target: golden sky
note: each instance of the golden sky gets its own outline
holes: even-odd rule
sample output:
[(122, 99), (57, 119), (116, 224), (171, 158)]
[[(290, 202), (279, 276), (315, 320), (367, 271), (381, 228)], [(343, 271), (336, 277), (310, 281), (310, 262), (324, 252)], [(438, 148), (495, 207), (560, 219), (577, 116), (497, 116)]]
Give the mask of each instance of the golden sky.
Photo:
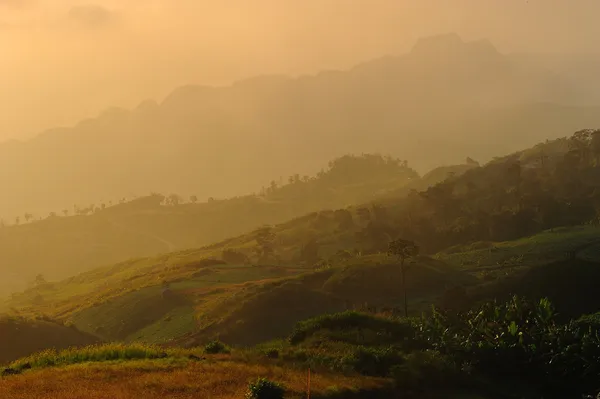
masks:
[(146, 98), (161, 99), (176, 86), (187, 84), (224, 84), (237, 79), (264, 73), (310, 73), (323, 69), (343, 69), (361, 61), (388, 54), (400, 54), (407, 51), (419, 37), (455, 31), (465, 39), (489, 38), (502, 52), (527, 51), (554, 52), (598, 52), (600, 1), (594, 0), (92, 0), (0, 0), (0, 140), (12, 137), (27, 137), (49, 127), (72, 124), (82, 118), (95, 115), (109, 106), (133, 107)]

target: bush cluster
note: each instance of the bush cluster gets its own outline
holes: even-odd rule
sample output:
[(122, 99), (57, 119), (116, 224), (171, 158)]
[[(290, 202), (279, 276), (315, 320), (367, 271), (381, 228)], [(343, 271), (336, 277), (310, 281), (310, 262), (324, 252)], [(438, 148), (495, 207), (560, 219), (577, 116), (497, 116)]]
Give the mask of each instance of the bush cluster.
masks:
[(265, 378), (259, 378), (255, 381), (250, 383), (246, 395), (246, 399), (283, 399), (285, 391), (285, 387), (281, 384), (271, 381)]
[(505, 378), (537, 383), (548, 391), (549, 395), (565, 395), (597, 393), (600, 389), (600, 335), (584, 322), (572, 321), (566, 324), (556, 323), (556, 314), (550, 302), (546, 298), (534, 303), (515, 296), (507, 303), (487, 302), (467, 312), (453, 313), (434, 311), (431, 317), (423, 318), (419, 325), (419, 335), (434, 349), (460, 363), (467, 363), (480, 373), (498, 378)]

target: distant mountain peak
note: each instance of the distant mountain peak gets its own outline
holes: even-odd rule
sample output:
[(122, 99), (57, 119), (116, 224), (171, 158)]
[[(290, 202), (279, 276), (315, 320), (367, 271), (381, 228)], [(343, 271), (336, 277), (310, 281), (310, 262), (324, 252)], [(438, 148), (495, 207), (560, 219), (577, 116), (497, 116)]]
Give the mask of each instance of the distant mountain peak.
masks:
[(437, 52), (441, 50), (456, 49), (464, 46), (465, 43), (459, 35), (455, 33), (449, 33), (447, 34), (443, 34), (419, 38), (413, 47), (412, 52), (417, 54)]
[(411, 54), (416, 55), (443, 55), (470, 52), (485, 54), (498, 54), (497, 50), (489, 40), (485, 39), (476, 41), (466, 42), (456, 33), (449, 33), (420, 38), (412, 49)]

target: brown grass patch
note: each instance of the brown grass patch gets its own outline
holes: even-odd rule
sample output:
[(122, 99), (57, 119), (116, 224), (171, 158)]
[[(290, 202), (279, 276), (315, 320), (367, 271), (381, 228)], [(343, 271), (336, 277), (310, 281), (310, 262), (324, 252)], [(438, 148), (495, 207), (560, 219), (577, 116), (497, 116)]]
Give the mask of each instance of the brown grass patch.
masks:
[[(226, 361), (191, 363), (186, 366), (169, 365), (165, 363), (149, 361), (130, 362), (121, 364), (81, 365), (58, 369), (46, 369), (0, 379), (0, 398), (7, 399), (131, 399), (135, 398), (154, 399), (174, 398), (179, 399), (205, 398), (216, 399), (236, 399), (243, 398), (249, 381), (262, 376), (284, 384), (288, 389), (287, 398), (304, 398), (306, 389), (306, 373), (298, 370), (286, 369), (272, 365), (253, 365), (226, 360)], [(386, 380), (360, 377), (349, 377), (331, 374), (312, 374), (312, 392), (317, 396), (331, 386), (336, 386), (340, 389), (376, 389), (385, 387)]]

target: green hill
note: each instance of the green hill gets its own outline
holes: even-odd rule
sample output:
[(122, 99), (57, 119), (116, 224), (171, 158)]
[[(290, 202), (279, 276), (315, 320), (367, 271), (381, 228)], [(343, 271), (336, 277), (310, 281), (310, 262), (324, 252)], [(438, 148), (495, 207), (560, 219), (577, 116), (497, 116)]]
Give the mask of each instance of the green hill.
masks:
[[(175, 342), (186, 345), (201, 343), (216, 337), (233, 344), (253, 344), (280, 337), (300, 320), (325, 313), (357, 308), (400, 309), (402, 302), (399, 270), (394, 260), (384, 255), (367, 255), (338, 253), (338, 246), (322, 247), (324, 259), (315, 267), (289, 264), (300, 248), (283, 247), (280, 254), (286, 254), (288, 260), (278, 265), (227, 264), (215, 259), (226, 248), (252, 253), (251, 247), (256, 246), (251, 234), (200, 250), (182, 251), (153, 258), (134, 260), (90, 272), (56, 283), (38, 286), (15, 296), (7, 305), (19, 309), (25, 314), (47, 314), (71, 322), (81, 330), (108, 341), (163, 343)], [(411, 269), (407, 283), (411, 314), (427, 311), (434, 302), (445, 306), (447, 293), (457, 287), (466, 287), (464, 306), (480, 300), (503, 298), (512, 293), (528, 294), (528, 287), (537, 287), (531, 295), (552, 297), (565, 315), (574, 316), (593, 311), (596, 304), (574, 295), (571, 302), (563, 300), (567, 292), (562, 285), (566, 278), (561, 273), (571, 273), (570, 282), (583, 278), (593, 281), (596, 263), (567, 259), (567, 254), (597, 241), (597, 230), (594, 226), (544, 232), (527, 238), (509, 242), (474, 245), (470, 248), (456, 248), (428, 257), (420, 257)], [(574, 261), (589, 266), (575, 267)], [(282, 237), (286, 230), (280, 226)]]

